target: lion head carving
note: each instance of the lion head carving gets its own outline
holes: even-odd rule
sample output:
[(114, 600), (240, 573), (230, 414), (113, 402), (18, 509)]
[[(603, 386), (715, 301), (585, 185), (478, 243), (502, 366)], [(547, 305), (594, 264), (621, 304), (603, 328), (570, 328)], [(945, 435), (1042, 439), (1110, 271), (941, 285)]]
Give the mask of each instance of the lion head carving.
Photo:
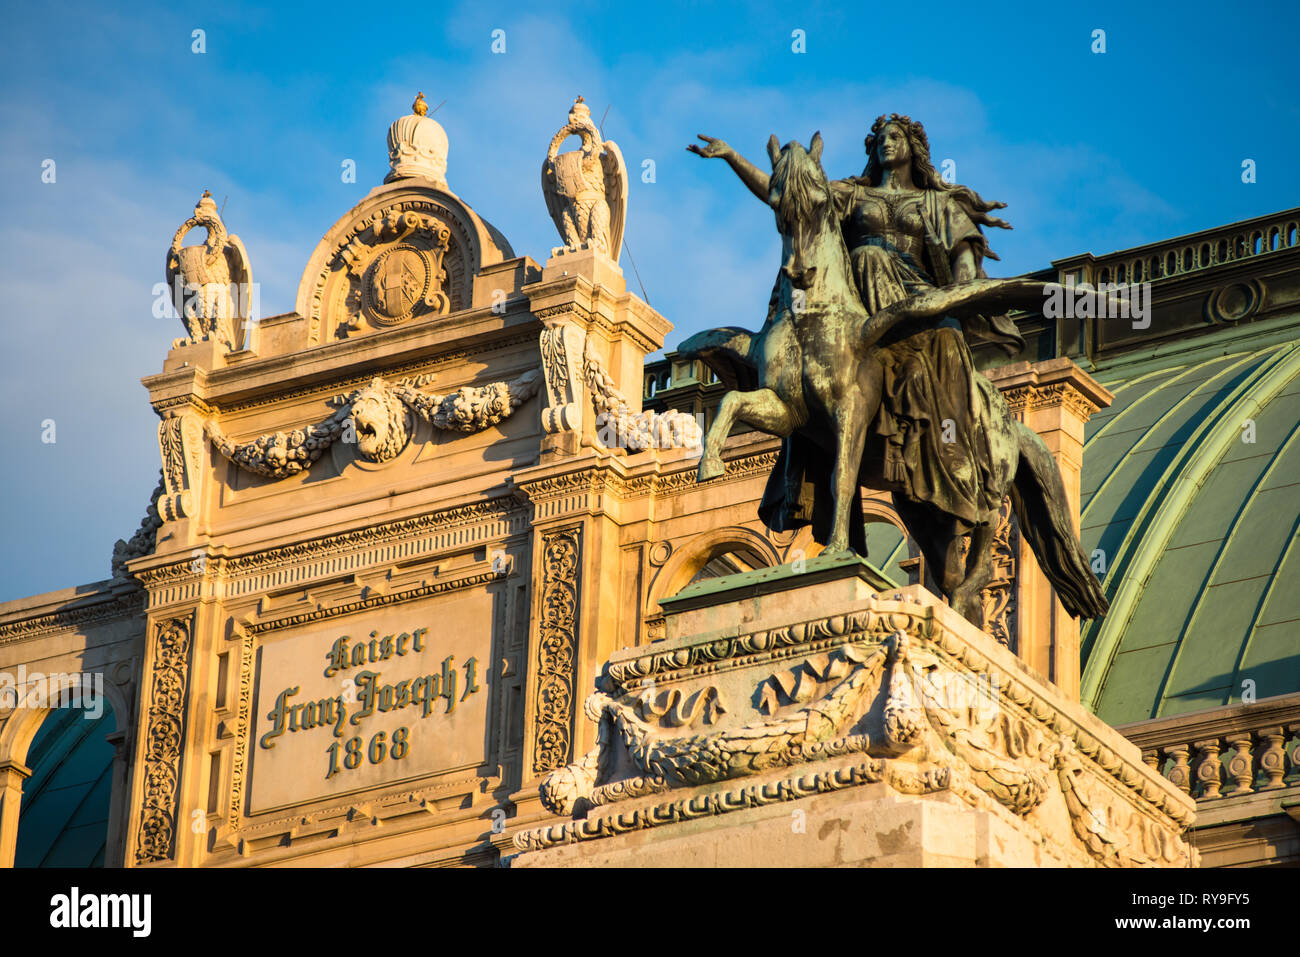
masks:
[(376, 379), (367, 387), (357, 392), (353, 398), (350, 411), (360, 457), (368, 461), (378, 463), (386, 462), (396, 457), (410, 440), (413, 425), (410, 412), (394, 393), (382, 380)]

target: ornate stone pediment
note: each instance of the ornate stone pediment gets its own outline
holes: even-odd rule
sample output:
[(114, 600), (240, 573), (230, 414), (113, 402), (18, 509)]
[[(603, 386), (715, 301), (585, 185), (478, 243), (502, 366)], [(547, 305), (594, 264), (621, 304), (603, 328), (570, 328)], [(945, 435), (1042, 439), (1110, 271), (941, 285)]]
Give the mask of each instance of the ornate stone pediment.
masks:
[(375, 189), (329, 231), (312, 255), (299, 286), (297, 312), (307, 318), (307, 345), (315, 345), (415, 322), (430, 321), (474, 306), (474, 278), (485, 266), (514, 256), (506, 239), (453, 194), (427, 180), (407, 178)]

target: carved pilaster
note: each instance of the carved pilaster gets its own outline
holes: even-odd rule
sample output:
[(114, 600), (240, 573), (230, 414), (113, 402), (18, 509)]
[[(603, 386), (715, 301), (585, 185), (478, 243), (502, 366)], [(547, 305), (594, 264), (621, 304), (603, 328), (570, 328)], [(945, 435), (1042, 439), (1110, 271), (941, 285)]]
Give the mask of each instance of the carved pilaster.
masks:
[(149, 704), (143, 744), (143, 803), (138, 828), (135, 864), (146, 864), (174, 859), (176, 851), (177, 824), (182, 751), (185, 738), (185, 714), (193, 619), (189, 616), (157, 622), (153, 643), (148, 693), (142, 699)]
[(230, 828), (237, 828), (242, 814), (248, 753), (248, 742), (251, 725), (251, 703), (253, 692), (254, 657), (253, 638), (252, 633), (244, 633), (241, 638), (239, 665), (239, 693), (236, 717), (236, 728), (227, 823)]
[(579, 568), (581, 556), (581, 526), (573, 526), (545, 533), (543, 537), (541, 609), (541, 629), (538, 653), (538, 677), (533, 755), (533, 772), (541, 775), (564, 766), (571, 758), (573, 725), (576, 712), (575, 675), (579, 605)]
[(22, 791), (23, 783), (31, 774), (31, 769), (20, 763), (12, 761), (0, 762), (0, 867), (9, 868), (14, 866), (19, 818), (22, 801)]
[[(1034, 431), (1051, 453), (1058, 467), (1077, 534), (1085, 424), (1092, 413), (1110, 404), (1113, 395), (1066, 357), (1032, 363), (1022, 362), (987, 370), (984, 375), (998, 388), (1018, 421)], [(1066, 613), (1025, 539), (1016, 535), (1014, 603), (1018, 634), (1014, 649), (1026, 663), (1055, 684), (1068, 697), (1077, 698), (1079, 691), (1079, 623)]]

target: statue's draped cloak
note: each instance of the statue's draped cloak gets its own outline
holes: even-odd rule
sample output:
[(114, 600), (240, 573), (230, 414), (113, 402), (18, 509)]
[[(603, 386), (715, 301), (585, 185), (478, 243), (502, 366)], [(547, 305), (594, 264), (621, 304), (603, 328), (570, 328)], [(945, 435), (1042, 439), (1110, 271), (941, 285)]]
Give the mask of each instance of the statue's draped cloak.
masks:
[[(903, 325), (888, 333), (874, 352), (884, 371), (881, 408), (870, 428), (865, 455), (878, 458), (865, 469), (890, 489), (913, 501), (927, 503), (954, 517), (961, 532), (997, 514), (1000, 504), (991, 472), (990, 405), (998, 401), (986, 379), (976, 375), (967, 339), (988, 339), (1014, 355), (1025, 343), (1007, 316), (963, 318), (961, 328)], [(887, 236), (870, 236), (849, 250), (852, 271), (865, 306), (872, 314), (914, 293), (946, 283), (954, 253), (962, 243), (971, 247), (978, 277), (986, 276), (981, 263), (987, 248), (984, 236), (956, 200), (944, 190), (926, 189), (918, 206), (927, 231), (923, 262), (894, 246)], [(798, 433), (785, 439), (758, 511), (764, 523), (777, 532), (812, 524), (816, 540), (827, 541), (833, 517), (831, 479), (834, 455)], [(842, 223), (863, 199), (864, 180), (850, 179), (830, 183)], [(866, 555), (865, 538), (860, 521), (851, 524), (851, 547)]]

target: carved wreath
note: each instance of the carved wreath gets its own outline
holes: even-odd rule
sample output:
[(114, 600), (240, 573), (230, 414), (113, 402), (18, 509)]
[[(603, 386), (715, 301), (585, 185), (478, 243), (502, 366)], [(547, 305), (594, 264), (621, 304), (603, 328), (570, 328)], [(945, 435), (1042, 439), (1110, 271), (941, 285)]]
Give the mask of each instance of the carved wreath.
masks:
[(537, 392), (541, 381), (538, 369), (510, 382), (497, 382), (481, 387), (463, 387), (445, 395), (420, 391), (420, 380), (390, 384), (378, 377), (364, 388), (330, 400), (339, 410), (322, 423), (289, 432), (276, 432), (239, 444), (229, 439), (215, 421), (209, 420), (204, 427), (211, 441), (225, 458), (249, 472), (277, 479), (306, 470), (337, 440), (355, 444), (360, 459), (379, 464), (394, 459), (410, 441), (416, 415), (438, 429), (473, 434), (500, 423)]

